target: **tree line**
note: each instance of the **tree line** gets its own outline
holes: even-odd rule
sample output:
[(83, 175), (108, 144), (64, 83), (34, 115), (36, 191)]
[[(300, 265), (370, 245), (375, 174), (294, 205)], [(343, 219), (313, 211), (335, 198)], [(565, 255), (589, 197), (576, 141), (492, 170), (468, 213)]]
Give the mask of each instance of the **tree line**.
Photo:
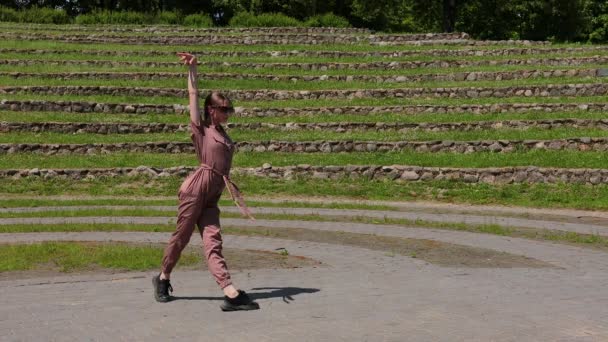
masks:
[(249, 14), (278, 13), (302, 21), (315, 16), (329, 13), (346, 19), (352, 26), (390, 32), (466, 32), (477, 39), (515, 39), (608, 42), (608, 0), (373, 0), (168, 0), (0, 0), (0, 5), (19, 10), (37, 7), (60, 9), (71, 17), (96, 11), (130, 11), (150, 13), (167, 12), (176, 12), (184, 15), (205, 13), (218, 26), (227, 25), (232, 17), (245, 12)]

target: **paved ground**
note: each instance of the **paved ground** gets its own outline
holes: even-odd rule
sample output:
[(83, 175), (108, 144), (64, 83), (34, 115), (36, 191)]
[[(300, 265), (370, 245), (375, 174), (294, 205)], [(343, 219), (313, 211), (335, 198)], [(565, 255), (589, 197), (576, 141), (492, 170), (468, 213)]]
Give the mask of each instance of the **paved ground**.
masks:
[[(379, 235), (425, 238), (493, 249), (531, 257), (553, 264), (554, 268), (471, 269), (441, 267), (416, 259), (353, 247), (253, 237), (226, 236), (225, 246), (269, 250), (284, 247), (292, 254), (323, 261), (324, 267), (283, 270), (261, 270), (234, 273), (236, 283), (253, 294), (263, 307), (257, 312), (223, 313), (218, 309), (220, 292), (207, 271), (176, 272), (173, 281), (176, 296), (187, 297), (167, 304), (158, 304), (153, 300), (150, 279), (154, 272), (107, 275), (88, 275), (4, 281), (0, 282), (0, 330), (6, 340), (34, 341), (65, 340), (155, 340), (286, 341), (320, 341), (608, 341), (608, 255), (602, 252), (543, 242), (489, 235), (428, 229), (346, 223), (259, 220), (256, 224), (360, 232), (372, 232)], [(0, 242), (27, 242), (51, 240), (120, 241), (167, 241), (169, 233), (91, 233), (50, 233), (0, 234)], [(236, 225), (248, 221), (232, 219)]]

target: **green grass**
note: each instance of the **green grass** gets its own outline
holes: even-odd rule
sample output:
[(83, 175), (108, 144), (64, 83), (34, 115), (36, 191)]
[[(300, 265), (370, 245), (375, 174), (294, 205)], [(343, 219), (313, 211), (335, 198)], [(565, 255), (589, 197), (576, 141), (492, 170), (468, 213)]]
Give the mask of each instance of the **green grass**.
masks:
[[(582, 129), (567, 127), (561, 127), (549, 130), (538, 128), (531, 128), (526, 130), (510, 129), (500, 129), (465, 131), (447, 131), (443, 132), (421, 131), (408, 131), (403, 133), (396, 131), (354, 131), (341, 133), (322, 130), (305, 130), (283, 131), (279, 129), (271, 129), (249, 130), (237, 128), (230, 129), (229, 134), (234, 141), (352, 141), (423, 141), (446, 140), (466, 141), (489, 140), (526, 140), (537, 139), (544, 140), (583, 137), (608, 137), (608, 131), (600, 129)], [(88, 133), (68, 134), (49, 132), (34, 133), (30, 132), (13, 132), (0, 134), (0, 143), (25, 143), (66, 144), (147, 142), (190, 142), (190, 132), (162, 133), (120, 134), (92, 134)]]
[[(476, 167), (480, 168), (491, 167), (526, 166), (573, 168), (608, 168), (608, 163), (605, 158), (605, 152), (581, 152), (569, 150), (562, 151), (546, 150), (529, 150), (509, 153), (480, 152), (467, 154), (451, 153), (421, 153), (408, 151), (400, 152), (372, 153), (359, 152), (345, 153), (335, 153), (329, 158), (325, 153), (284, 153), (274, 152), (252, 153), (236, 153), (233, 163), (233, 167), (258, 167), (265, 163), (271, 163), (274, 167), (304, 164), (320, 166), (335, 165), (411, 165), (433, 167)], [(33, 153), (6, 154), (0, 161), (0, 169), (29, 168), (91, 168), (136, 167), (142, 165), (154, 167), (197, 166), (198, 162), (193, 154), (120, 153), (105, 155), (73, 155), (68, 158), (61, 155), (44, 155)]]
[[(174, 200), (163, 199), (153, 200), (147, 198), (139, 198), (135, 200), (127, 198), (97, 199), (73, 199), (69, 200), (56, 198), (51, 199), (38, 197), (36, 199), (30, 198), (20, 198), (0, 199), (0, 208), (35, 207), (78, 206), (105, 205), (120, 206), (177, 206), (178, 202), (177, 195)], [(309, 202), (287, 201), (274, 202), (247, 200), (248, 206), (253, 207), (304, 208), (352, 209), (381, 210), (398, 210), (398, 208), (389, 205), (333, 202), (330, 198), (325, 203)], [(228, 199), (219, 200), (219, 206), (234, 206), (233, 201)]]
[[(281, 100), (274, 100), (270, 101), (262, 100), (245, 101), (237, 100), (233, 101), (234, 105), (249, 108), (253, 107), (262, 108), (310, 108), (350, 106), (380, 106), (403, 105), (444, 105), (448, 106), (471, 105), (511, 104), (515, 103), (554, 104), (565, 103), (576, 104), (587, 103), (608, 102), (608, 96), (548, 97), (530, 97), (520, 96), (522, 97), (462, 99), (458, 98), (453, 99), (445, 98), (388, 98), (332, 99)], [(185, 98), (167, 97), (156, 96), (152, 97), (138, 96), (82, 95), (43, 95), (21, 94), (2, 94), (0, 99), (19, 101), (67, 101), (109, 103), (161, 104), (168, 105), (178, 104), (187, 105), (189, 101)]]
[[(41, 211), (43, 212), (27, 212), (17, 213), (13, 212), (3, 213), (0, 212), (0, 218), (13, 218), (34, 217), (38, 218), (43, 217), (88, 217), (92, 216), (107, 217), (127, 216), (144, 217), (167, 217), (167, 223), (176, 218), (177, 206), (172, 206), (170, 209), (166, 210), (151, 209), (143, 207), (143, 208), (132, 209), (128, 208), (124, 209), (109, 209), (99, 208), (79, 210)], [(223, 213), (222, 217), (241, 217), (239, 214), (233, 213)], [(2, 226), (0, 226), (0, 232), (3, 232)]]
[[(63, 242), (44, 242), (33, 244), (0, 244), (0, 272), (46, 269), (50, 268), (59, 272), (73, 272), (99, 268), (103, 268), (116, 270), (141, 271), (157, 268), (164, 252), (162, 247), (119, 243), (85, 243)], [(196, 253), (187, 251), (181, 256), (179, 263), (183, 266), (200, 263), (200, 258)]]
[[(199, 80), (199, 88), (201, 92), (205, 92), (209, 89), (226, 90), (258, 90), (263, 89), (296, 91), (301, 90), (318, 91), (327, 90), (388, 89), (433, 88), (476, 87), (480, 88), (497, 89), (507, 87), (539, 86), (573, 84), (589, 84), (608, 83), (607, 78), (595, 77), (568, 77), (546, 78), (541, 77), (520, 80), (492, 81), (474, 81), (452, 82), (441, 81), (425, 82), (393, 82), (389, 83), (329, 81), (317, 82), (300, 82), (261, 80), (257, 79), (243, 80), (228, 79), (222, 80)], [(6, 76), (0, 76), (0, 84), (10, 84), (15, 87), (26, 86), (47, 86), (51, 87), (62, 86), (95, 86), (118, 87), (140, 87), (180, 89), (184, 87), (185, 79), (142, 80), (122, 79), (81, 79), (69, 80), (38, 78), (22, 78), (16, 79)], [(23, 91), (24, 95), (30, 91)]]
[[(296, 220), (312, 222), (336, 222), (393, 225), (395, 230), (411, 227), (457, 231), (464, 231), (468, 232), (534, 240), (539, 241), (546, 241), (608, 251), (608, 238), (597, 234), (585, 234), (555, 230), (515, 227), (506, 227), (498, 225), (477, 225), (462, 223), (444, 223), (420, 220), (392, 219), (385, 218), (381, 219), (362, 217), (326, 216), (268, 214), (255, 216), (260, 219), (283, 220)], [(150, 232), (171, 232), (175, 230), (175, 225), (170, 223), (166, 224), (143, 225), (131, 224), (68, 224), (32, 225), (8, 225), (2, 226), (6, 233), (62, 232), (80, 232), (95, 231), (118, 232), (127, 231)], [(222, 225), (223, 234), (238, 235), (276, 237), (286, 237), (277, 235), (279, 229), (271, 228), (241, 228), (230, 225)], [(237, 217), (236, 214), (223, 214), (222, 217)]]
[[(355, 115), (343, 114), (321, 115), (306, 115), (275, 117), (242, 117), (234, 116), (229, 121), (233, 123), (270, 123), (281, 124), (294, 122), (301, 123), (341, 122), (358, 123), (374, 123), (378, 122), (393, 123), (438, 123), (519, 120), (581, 119), (597, 120), (606, 118), (605, 113), (600, 111), (588, 111), (575, 110), (571, 111), (549, 112), (533, 112), (517, 113), (513, 112), (480, 114), (469, 113), (433, 114), (426, 113), (418, 114), (404, 114), (394, 113)], [(163, 123), (188, 125), (188, 119), (186, 115), (156, 114), (124, 114), (90, 113), (50, 112), (30, 112), (0, 111), (0, 122), (28, 122), (99, 123)]]
[[(329, 180), (298, 178), (291, 180), (274, 179), (249, 176), (234, 176), (234, 180), (245, 194), (245, 199), (249, 196), (269, 197), (284, 196), (295, 196), (305, 198), (311, 196), (337, 196), (358, 199), (407, 201), (412, 200), (428, 200), (451, 203), (492, 204), (528, 207), (569, 208), (601, 210), (608, 210), (608, 183), (591, 186), (580, 184), (473, 184), (455, 181), (408, 182), (398, 183), (386, 180), (369, 180), (364, 178)], [(0, 192), (6, 195), (21, 194), (47, 196), (51, 195), (126, 196), (174, 196), (183, 181), (183, 177), (171, 177), (159, 179), (152, 179), (145, 177), (121, 177), (105, 178), (90, 180), (76, 181), (64, 179), (0, 179)]]
[[(3, 48), (36, 49), (61, 49), (84, 50), (139, 51), (169, 51), (173, 52), (190, 51), (289, 51), (297, 50), (302, 51), (340, 51), (383, 52), (406, 51), (423, 51), (439, 49), (444, 50), (459, 50), (464, 49), (485, 50), (516, 48), (543, 48), (543, 46), (528, 46), (521, 44), (514, 45), (506, 44), (487, 46), (478, 46), (472, 47), (440, 44), (419, 46), (408, 45), (383, 46), (364, 44), (330, 44), (308, 45), (287, 44), (283, 45), (253, 45), (231, 44), (174, 45), (131, 45), (111, 43), (95, 44), (62, 42), (58, 41), (28, 41), (7, 39), (3, 41)], [(594, 45), (574, 43), (557, 43), (546, 47), (555, 48), (591, 47)]]
[[(3, 197), (0, 201), (0, 208), (15, 208), (26, 207), (30, 208), (41, 207), (49, 207), (64, 206), (68, 207), (77, 206), (97, 206), (101, 205), (124, 206), (161, 206), (178, 205), (177, 194), (173, 200), (167, 199), (157, 199), (143, 198), (135, 200), (131, 198), (114, 198), (110, 199), (88, 198), (65, 199), (54, 197), (45, 198), (38, 196), (34, 198), (27, 196), (20, 196), (9, 198), (5, 193)], [(222, 200), (222, 205), (226, 205), (233, 202), (226, 200)]]

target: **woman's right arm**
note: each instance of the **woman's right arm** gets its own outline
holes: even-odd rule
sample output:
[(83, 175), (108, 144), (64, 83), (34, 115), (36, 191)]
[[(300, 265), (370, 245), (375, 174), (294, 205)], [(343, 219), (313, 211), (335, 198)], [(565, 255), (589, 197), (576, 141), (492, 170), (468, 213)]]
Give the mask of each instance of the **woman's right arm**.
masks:
[(190, 120), (198, 126), (201, 124), (201, 117), (200, 113), (198, 93), (197, 72), (197, 61), (196, 56), (188, 53), (178, 53), (178, 55), (183, 62), (188, 66), (188, 88), (189, 98)]

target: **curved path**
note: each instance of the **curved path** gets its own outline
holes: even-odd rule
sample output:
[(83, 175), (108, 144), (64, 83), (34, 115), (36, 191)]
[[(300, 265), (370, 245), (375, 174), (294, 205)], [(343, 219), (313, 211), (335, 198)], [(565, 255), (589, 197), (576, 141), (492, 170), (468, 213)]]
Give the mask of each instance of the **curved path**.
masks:
[[(292, 208), (258, 207), (252, 209), (255, 214), (277, 214), (311, 216), (338, 217), (359, 217), (414, 220), (443, 223), (462, 223), (480, 225), (493, 225), (567, 231), (588, 234), (595, 234), (608, 236), (608, 219), (594, 218), (598, 224), (586, 222), (584, 220), (565, 217), (543, 219), (539, 217), (532, 219), (514, 217), (489, 215), (458, 213), (438, 213), (415, 211), (368, 210), (354, 209), (293, 208)], [(117, 223), (140, 224), (159, 224), (166, 223), (168, 218), (162, 217), (142, 217), (120, 218), (115, 217), (77, 218), (43, 217), (45, 218), (0, 218), (0, 225), (13, 224), (49, 224), (72, 223)], [(40, 212), (93, 210), (148, 210), (174, 212), (178, 209), (174, 206), (131, 206), (97, 205), (95, 206), (67, 206), (8, 208), (0, 208), (0, 213), (17, 213)], [(221, 207), (222, 212), (239, 213), (237, 207)], [(224, 222), (234, 222), (230, 219), (224, 219)], [(246, 221), (238, 224), (248, 224)]]
[[(314, 341), (318, 340), (451, 341), (605, 341), (608, 337), (608, 253), (551, 243), (483, 234), (397, 226), (351, 223), (272, 220), (251, 221), (225, 218), (222, 225), (306, 228), (428, 239), (487, 248), (536, 258), (556, 266), (547, 268), (457, 268), (436, 266), (417, 259), (354, 247), (256, 237), (226, 236), (225, 246), (265, 250), (285, 248), (293, 255), (299, 255), (323, 261), (322, 267), (287, 270), (263, 270), (236, 272), (234, 276), (237, 282), (256, 297), (262, 306), (261, 311), (226, 314), (219, 312), (219, 291), (207, 272), (176, 272), (173, 281), (177, 296), (188, 297), (165, 305), (154, 303), (149, 279), (154, 272), (102, 275), (62, 276), (55, 278), (2, 281), (0, 300), (0, 327), (9, 340), (89, 339), (106, 340), (118, 336), (126, 340), (207, 340)], [(54, 240), (167, 242), (170, 233), (112, 232), (84, 232), (80, 233), (32, 233), (0, 234), (0, 242), (28, 242)], [(93, 221), (142, 221), (167, 223), (168, 217), (136, 217), (60, 218), (21, 218), (34, 223)], [(342, 214), (373, 216), (373, 211), (310, 209), (262, 208), (267, 212)], [(502, 217), (512, 223), (535, 223), (523, 218)], [(426, 213), (388, 211), (375, 214), (409, 215)], [(44, 330), (30, 328), (33, 321), (46, 323)], [(449, 220), (462, 217), (444, 216)]]

